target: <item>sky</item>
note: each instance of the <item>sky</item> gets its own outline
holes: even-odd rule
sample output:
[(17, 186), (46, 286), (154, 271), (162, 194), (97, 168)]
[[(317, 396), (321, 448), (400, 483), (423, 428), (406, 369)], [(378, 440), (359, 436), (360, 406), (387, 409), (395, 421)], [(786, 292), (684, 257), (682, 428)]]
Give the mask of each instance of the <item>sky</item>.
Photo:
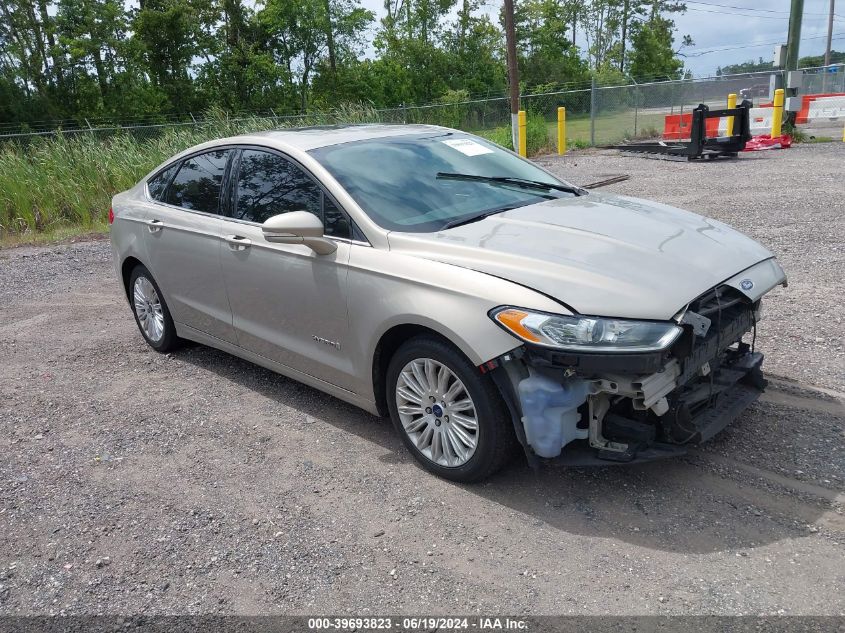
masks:
[[(686, 0), (688, 11), (684, 14), (674, 16), (677, 28), (675, 39), (677, 46), (684, 34), (692, 36), (695, 46), (682, 50), (686, 67), (696, 76), (714, 75), (718, 67), (761, 57), (767, 61), (772, 59), (775, 43), (786, 43), (790, 0), (704, 0), (697, 2)], [(799, 53), (801, 56), (823, 54), (825, 49), (830, 0), (805, 0)], [(833, 50), (845, 50), (845, 0), (839, 0), (835, 12)], [(383, 0), (361, 0), (364, 6), (374, 11), (379, 19), (384, 13)], [(486, 10), (496, 21), (502, 4), (501, 0), (488, 0)], [(582, 36), (575, 40), (579, 46), (586, 46)]]

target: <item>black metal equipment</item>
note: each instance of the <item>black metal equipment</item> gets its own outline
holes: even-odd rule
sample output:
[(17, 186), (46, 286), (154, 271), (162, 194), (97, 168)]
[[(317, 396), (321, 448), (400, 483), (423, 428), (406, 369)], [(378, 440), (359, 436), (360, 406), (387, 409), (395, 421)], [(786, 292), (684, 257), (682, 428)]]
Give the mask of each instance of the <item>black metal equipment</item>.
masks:
[[(670, 141), (633, 143), (622, 145), (604, 146), (607, 148), (630, 152), (660, 155), (660, 157), (691, 160), (706, 158), (735, 157), (745, 148), (747, 141), (751, 139), (750, 124), (750, 110), (752, 105), (750, 101), (745, 100), (735, 108), (712, 110), (705, 104), (701, 104), (692, 111), (691, 141)], [(705, 119), (727, 117), (734, 116), (733, 134), (729, 136), (707, 137)]]

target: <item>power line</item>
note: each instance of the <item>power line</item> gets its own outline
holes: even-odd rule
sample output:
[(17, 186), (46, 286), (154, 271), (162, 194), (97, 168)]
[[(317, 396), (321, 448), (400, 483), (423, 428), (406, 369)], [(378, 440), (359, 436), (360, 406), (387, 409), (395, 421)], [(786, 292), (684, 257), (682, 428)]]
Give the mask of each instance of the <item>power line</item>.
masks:
[[(680, 55), (687, 57), (698, 57), (709, 53), (725, 51), (759, 47), (782, 43), (782, 40), (778, 40), (774, 41), (736, 46), (705, 49), (698, 51), (682, 54)], [(828, 35), (819, 35), (817, 36), (811, 36), (802, 38), (802, 41), (806, 40), (826, 38)], [(841, 32), (833, 34), (832, 40), (842, 39), (845, 35), (845, 32)]]
[[(785, 11), (752, 7), (745, 7), (706, 2), (702, 2), (695, 0), (686, 0), (686, 4), (692, 4), (715, 7), (735, 9), (752, 12), (758, 12), (773, 13), (789, 15), (790, 11)], [(818, 15), (827, 16), (827, 13), (821, 13), (805, 12), (804, 15)]]
[[(687, 11), (710, 13), (720, 15), (732, 15), (744, 17), (750, 17), (754, 19), (763, 19), (788, 20), (789, 16), (787, 15), (760, 15), (745, 13), (740, 13), (729, 11), (705, 9), (692, 7), (687, 7)], [(807, 15), (817, 16), (821, 19), (827, 19), (828, 15), (826, 14), (804, 14)], [(844, 18), (834, 14), (834, 19), (845, 20)]]
[(787, 20), (789, 15), (756, 15), (744, 13), (739, 13), (728, 11), (704, 9), (692, 7), (687, 7), (687, 10), (697, 12), (709, 13), (721, 15), (732, 15), (746, 17), (750, 17), (756, 19), (764, 19)]

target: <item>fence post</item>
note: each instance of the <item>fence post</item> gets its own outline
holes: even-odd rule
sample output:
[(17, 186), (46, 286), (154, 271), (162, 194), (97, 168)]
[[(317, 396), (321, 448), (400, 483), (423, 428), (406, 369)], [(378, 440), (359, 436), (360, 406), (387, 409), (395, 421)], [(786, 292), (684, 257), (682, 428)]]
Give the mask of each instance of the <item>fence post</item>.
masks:
[(558, 154), (563, 155), (566, 151), (566, 111), (565, 107), (558, 107), (557, 112), (557, 118), (558, 126), (557, 124), (558, 142)]
[(637, 138), (638, 128), (638, 111), (640, 92), (638, 84), (635, 89), (635, 93), (634, 97), (635, 101), (634, 131), (634, 138)]
[(775, 91), (773, 106), (772, 120), (771, 133), (771, 138), (776, 138), (781, 136), (782, 132), (782, 117), (784, 101), (784, 89), (780, 88)]
[(596, 81), (595, 77), (592, 77), (591, 84), (591, 93), (590, 116), (590, 142), (591, 146), (595, 146), (595, 123), (597, 104), (597, 98)]
[(674, 115), (674, 109), (675, 87), (675, 82), (671, 82), (670, 85), (670, 114)]
[(526, 111), (520, 110), (518, 113), (518, 152), (520, 156), (525, 157), (527, 156), (527, 130)]
[[(728, 116), (726, 124), (726, 136), (733, 136), (734, 116)], [(727, 98), (727, 108), (732, 109), (736, 108), (737, 96), (735, 93), (730, 93)]]

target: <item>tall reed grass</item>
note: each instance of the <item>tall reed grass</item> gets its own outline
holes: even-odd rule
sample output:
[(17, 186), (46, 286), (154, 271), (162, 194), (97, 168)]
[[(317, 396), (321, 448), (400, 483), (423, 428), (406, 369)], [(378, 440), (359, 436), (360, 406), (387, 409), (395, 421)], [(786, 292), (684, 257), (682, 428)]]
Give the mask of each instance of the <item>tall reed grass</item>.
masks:
[[(100, 229), (105, 226), (110, 200), (115, 193), (131, 187), (149, 171), (172, 155), (201, 142), (217, 138), (281, 127), (278, 119), (257, 117), (233, 119), (220, 110), (211, 110), (199, 125), (126, 130), (99, 136), (97, 132), (65, 133), (22, 141), (0, 143), (0, 239), (28, 233), (49, 233), (77, 227), (81, 232)], [(379, 119), (374, 109), (361, 106), (347, 106), (333, 111), (295, 120), (298, 126), (339, 122), (373, 122)]]
[[(30, 235), (96, 231), (105, 229), (111, 196), (132, 186), (154, 167), (180, 151), (207, 140), (251, 132), (283, 127), (276, 118), (253, 117), (234, 119), (221, 110), (212, 110), (199, 125), (174, 126), (152, 130), (128, 129), (99, 137), (97, 132), (65, 133), (19, 142), (0, 143), (0, 240)], [(348, 105), (332, 111), (294, 120), (289, 125), (307, 125), (379, 122), (379, 113), (368, 106)], [(534, 153), (549, 143), (544, 126), (529, 120), (529, 153)], [(494, 141), (510, 147), (509, 127), (484, 134)]]

